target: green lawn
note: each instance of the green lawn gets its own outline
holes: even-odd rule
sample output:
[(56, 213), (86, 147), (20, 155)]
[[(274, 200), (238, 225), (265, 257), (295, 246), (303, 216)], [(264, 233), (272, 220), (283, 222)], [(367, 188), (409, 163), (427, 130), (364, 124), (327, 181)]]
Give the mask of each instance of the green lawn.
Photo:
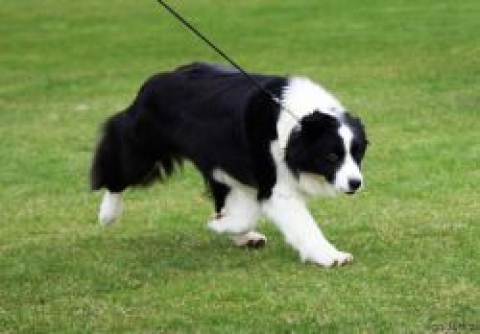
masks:
[(366, 189), (360, 196), (312, 200), (311, 209), (326, 234), (339, 248), (352, 252), (356, 262), (343, 268), (325, 269), (301, 262), (269, 221), (263, 221), (260, 228), (270, 239), (264, 250), (250, 251), (235, 248), (228, 240), (208, 232), (205, 223), (213, 208), (204, 194), (202, 180), (190, 166), (165, 184), (126, 193), (125, 213), (120, 224), (103, 229), (95, 223), (101, 193), (90, 193), (88, 186), (89, 165), (100, 125), (107, 116), (129, 104), (144, 78), (152, 73), (195, 60), (222, 61), (153, 1), (0, 0), (0, 333), (336, 333), (413, 333), (480, 330), (480, 7), (479, 0), (301, 1), (294, 0), (196, 1), (169, 1), (240, 63), (254, 71), (307, 75), (321, 82), (366, 122), (371, 144), (364, 165)]

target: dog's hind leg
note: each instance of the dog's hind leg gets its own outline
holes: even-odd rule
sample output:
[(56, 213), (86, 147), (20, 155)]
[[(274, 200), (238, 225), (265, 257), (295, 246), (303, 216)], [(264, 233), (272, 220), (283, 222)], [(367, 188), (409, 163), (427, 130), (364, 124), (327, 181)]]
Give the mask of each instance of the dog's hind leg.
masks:
[(170, 151), (161, 149), (153, 146), (146, 136), (147, 131), (140, 131), (133, 126), (129, 115), (123, 112), (113, 116), (105, 123), (102, 137), (97, 147), (92, 164), (91, 175), (92, 190), (106, 189), (103, 198), (98, 215), (100, 224), (105, 225), (112, 223), (122, 214), (122, 200), (121, 193), (129, 187), (139, 185), (147, 185), (158, 179), (168, 176), (173, 172), (175, 164), (180, 161)]
[(98, 217), (100, 225), (107, 225), (112, 223), (116, 221), (120, 216), (122, 212), (122, 200), (121, 193), (116, 193), (106, 190), (103, 197), (102, 203), (101, 203)]

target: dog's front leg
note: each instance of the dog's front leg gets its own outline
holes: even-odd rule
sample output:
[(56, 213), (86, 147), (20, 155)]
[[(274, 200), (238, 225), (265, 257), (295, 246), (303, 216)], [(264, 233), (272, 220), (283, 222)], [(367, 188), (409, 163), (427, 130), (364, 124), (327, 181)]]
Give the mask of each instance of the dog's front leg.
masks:
[(310, 261), (320, 265), (329, 267), (337, 264), (340, 265), (352, 261), (353, 258), (351, 254), (339, 251), (326, 239), (314, 219), (309, 212), (303, 199), (298, 195), (293, 193), (278, 191), (274, 191), (272, 196), (263, 203), (263, 211), (278, 227), (284, 235), (287, 242), (295, 248), (300, 254), (302, 261)]

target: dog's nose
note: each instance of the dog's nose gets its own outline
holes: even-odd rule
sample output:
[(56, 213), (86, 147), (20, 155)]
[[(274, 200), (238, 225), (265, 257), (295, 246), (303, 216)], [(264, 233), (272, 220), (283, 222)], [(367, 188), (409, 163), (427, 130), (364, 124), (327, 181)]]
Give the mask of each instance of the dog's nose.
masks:
[(359, 179), (350, 179), (348, 182), (351, 193), (353, 193), (357, 191), (361, 186), (362, 185), (362, 181)]

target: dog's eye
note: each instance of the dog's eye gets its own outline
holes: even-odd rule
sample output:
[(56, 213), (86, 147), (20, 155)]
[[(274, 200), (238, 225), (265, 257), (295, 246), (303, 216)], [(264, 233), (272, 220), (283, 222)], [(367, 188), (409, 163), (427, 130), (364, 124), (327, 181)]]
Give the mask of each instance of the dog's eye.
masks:
[(362, 152), (362, 148), (358, 142), (354, 142), (352, 145), (351, 149), (351, 153), (354, 158), (359, 159), (363, 156), (364, 152), (364, 149)]
[(360, 149), (358, 145), (353, 145), (351, 150), (350, 153), (351, 153), (353, 157), (358, 158), (358, 157), (360, 154)]
[(334, 163), (338, 161), (339, 160), (339, 156), (335, 153), (329, 153), (326, 157), (327, 161), (332, 162), (330, 163)]
[(356, 144), (353, 144), (351, 150), (351, 154), (356, 157), (357, 156), (358, 156), (360, 152), (360, 148), (358, 144), (354, 143)]

